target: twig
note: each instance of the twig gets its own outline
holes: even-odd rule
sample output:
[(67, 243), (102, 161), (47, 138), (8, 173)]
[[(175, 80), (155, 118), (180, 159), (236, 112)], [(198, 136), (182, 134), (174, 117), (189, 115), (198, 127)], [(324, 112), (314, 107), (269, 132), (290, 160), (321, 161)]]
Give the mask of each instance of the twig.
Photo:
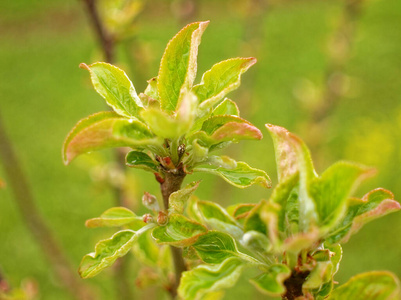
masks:
[(44, 254), (45, 258), (49, 260), (49, 265), (58, 278), (61, 285), (76, 299), (82, 300), (85, 299), (95, 299), (91, 292), (84, 286), (78, 278), (77, 274), (72, 268), (68, 260), (60, 248), (53, 234), (41, 216), (36, 206), (34, 198), (23, 170), (17, 156), (7, 135), (0, 116), (0, 161), (2, 162), (7, 178), (8, 186), (13, 194), (23, 220), (30, 231), (40, 246)]
[[(163, 198), (164, 207), (167, 211), (169, 207), (169, 198), (172, 193), (179, 190), (183, 181), (185, 177), (185, 173), (180, 169), (176, 174), (168, 172), (165, 173), (164, 181), (160, 185)], [(177, 290), (180, 283), (181, 276), (183, 272), (187, 270), (185, 263), (183, 258), (181, 249), (171, 246), (172, 257), (173, 259), (175, 271), (175, 280), (174, 285), (169, 292), (174, 300), (177, 295)]]

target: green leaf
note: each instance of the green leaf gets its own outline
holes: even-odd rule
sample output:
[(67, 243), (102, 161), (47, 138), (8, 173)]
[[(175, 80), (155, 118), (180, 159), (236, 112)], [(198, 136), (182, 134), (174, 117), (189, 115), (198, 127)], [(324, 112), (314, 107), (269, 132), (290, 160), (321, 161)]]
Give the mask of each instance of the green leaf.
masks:
[(201, 130), (205, 131), (208, 135), (213, 136), (211, 135), (217, 131), (217, 130), (226, 125), (231, 123), (240, 124), (247, 124), (251, 126), (253, 126), (251, 123), (246, 120), (236, 116), (224, 115), (218, 115), (210, 117), (203, 123)]
[(200, 183), (200, 181), (195, 181), (197, 182), (192, 182), (187, 185), (183, 188), (171, 194), (169, 198), (169, 202), (170, 210), (171, 212), (175, 212), (181, 214), (183, 214), (184, 210), (184, 207), (186, 203), (190, 197), (198, 187)]
[(143, 169), (152, 172), (159, 172), (158, 165), (150, 156), (143, 152), (136, 151), (132, 151), (127, 154), (126, 159), (126, 165), (130, 167)]
[(178, 291), (179, 296), (183, 299), (199, 300), (210, 293), (213, 292), (232, 287), (237, 281), (241, 273), (243, 266), (243, 261), (237, 258), (233, 257), (227, 259), (220, 264), (214, 265), (201, 265), (189, 271), (183, 273)]
[(80, 67), (89, 71), (91, 76), (92, 83), (95, 89), (106, 101), (109, 106), (111, 106), (116, 113), (122, 116), (131, 117), (137, 117), (139, 112), (143, 105), (137, 94), (133, 85), (124, 71), (110, 64), (100, 62), (89, 65), (82, 63)]
[(199, 100), (201, 109), (205, 110), (214, 106), (228, 93), (238, 88), (240, 84), (241, 74), (248, 70), (252, 65), (256, 63), (256, 59), (251, 57), (252, 58), (236, 58), (230, 59), (217, 63), (209, 70), (203, 74), (201, 83), (193, 87), (193, 89)]
[(394, 200), (394, 196), (390, 191), (380, 188), (368, 192), (362, 199), (350, 198), (345, 216), (342, 220), (329, 234), (327, 241), (332, 244), (340, 242), (343, 243), (347, 242), (352, 234), (358, 232), (361, 227), (367, 223), (375, 219), (383, 216), (389, 213), (399, 210), (401, 207), (399, 203)]
[(157, 141), (153, 138), (153, 134), (149, 131), (143, 123), (133, 119), (129, 120), (122, 117), (113, 112), (101, 112), (92, 115), (78, 122), (70, 132), (65, 141), (63, 147), (63, 159), (65, 164), (69, 163), (78, 155), (92, 151), (115, 147), (138, 147), (150, 144), (157, 144)]
[(213, 202), (207, 201), (198, 201), (197, 204), (198, 210), (207, 226), (213, 229), (225, 232), (232, 235), (236, 238), (240, 238), (243, 233), (235, 219), (228, 214), (222, 207), (217, 204)]
[[(248, 216), (250, 211), (257, 205), (252, 203), (248, 203), (244, 204), (242, 203), (240, 204), (234, 206), (236, 207), (233, 207), (233, 211), (232, 214), (233, 216), (236, 220), (244, 218)], [(229, 211), (228, 209), (227, 207), (227, 211)]]
[(147, 81), (148, 83), (148, 85), (144, 92), (144, 94), (155, 100), (159, 100), (159, 97), (157, 87), (157, 77), (154, 77)]
[(129, 224), (134, 222), (142, 227), (147, 224), (142, 221), (142, 217), (137, 216), (130, 210), (124, 207), (114, 207), (105, 211), (101, 216), (97, 218), (93, 218), (86, 221), (85, 225), (90, 228), (103, 227), (118, 227)]
[(192, 221), (182, 215), (176, 214), (171, 214), (168, 221), (167, 225), (157, 227), (153, 230), (152, 235), (154, 239), (155, 237), (157, 243), (162, 244), (167, 244), (172, 245), (178, 247), (186, 247), (192, 245), (200, 236), (205, 234), (208, 230), (202, 225), (194, 221)]
[(310, 183), (310, 194), (314, 201), (319, 218), (320, 223), (320, 227), (325, 226), (329, 227), (335, 225), (344, 215), (346, 208), (346, 201), (355, 188), (363, 179), (372, 174), (372, 169), (363, 166), (348, 162), (337, 162), (326, 170), (321, 176)]
[(196, 75), (196, 71), (197, 67), (196, 63), (198, 48), (203, 32), (206, 28), (209, 22), (196, 22), (188, 25), (184, 28), (175, 36), (171, 39), (166, 48), (162, 58), (158, 75), (157, 82), (158, 95), (160, 96), (161, 108), (169, 114), (176, 110), (181, 98), (182, 93), (191, 89)]
[(223, 115), (228, 115), (239, 116), (240, 113), (237, 104), (233, 101), (227, 98), (222, 102), (213, 110), (212, 115), (212, 116)]
[(265, 124), (272, 137), (274, 145), (276, 158), (277, 169), (278, 171), (279, 183), (287, 180), (299, 172), (299, 181), (300, 181), (298, 194), (299, 210), (299, 225), (301, 231), (308, 231), (311, 224), (315, 224), (318, 218), (315, 207), (314, 201), (309, 194), (309, 185), (311, 181), (318, 177), (314, 169), (309, 150), (303, 141), (298, 137), (282, 127), (269, 124)]
[(234, 238), (227, 234), (222, 232), (216, 231), (209, 231), (207, 234), (200, 236), (196, 242), (192, 246), (196, 251), (198, 255), (205, 263), (216, 264), (222, 263), (226, 259), (230, 257), (237, 257), (245, 260), (249, 262), (255, 262), (255, 260), (247, 255), (240, 253), (235, 242)]
[(99, 273), (104, 269), (112, 265), (117, 258), (125, 256), (130, 250), (140, 235), (144, 233), (155, 226), (154, 224), (149, 224), (136, 232), (131, 230), (126, 230), (120, 231), (115, 234), (109, 239), (102, 240), (96, 244), (95, 252), (86, 255), (82, 260), (79, 269), (79, 273), (82, 278), (88, 278), (93, 277)]
[(240, 188), (246, 188), (254, 184), (258, 184), (263, 187), (267, 188), (271, 188), (271, 182), (269, 177), (266, 172), (261, 170), (252, 168), (244, 162), (237, 162), (237, 167), (233, 169), (217, 168), (194, 168), (194, 171), (210, 173), (222, 177), (224, 180), (233, 185)]
[(286, 265), (280, 264), (276, 264), (269, 267), (267, 271), (252, 279), (249, 281), (262, 293), (273, 297), (275, 296), (279, 296), (286, 292), (286, 289), (284, 285), (284, 281), (291, 275), (291, 271)]
[(237, 162), (233, 159), (227, 156), (218, 156), (210, 155), (212, 156), (207, 156), (207, 158), (197, 164), (202, 165), (208, 164), (211, 165), (218, 167), (222, 167), (227, 169), (231, 169), (236, 168), (237, 164)]
[(135, 255), (136, 258), (145, 264), (150, 266), (157, 267), (157, 265), (160, 253), (159, 248), (154, 241), (148, 231), (144, 234), (140, 235), (136, 243), (134, 243), (133, 247), (133, 251)]
[(377, 271), (373, 272), (369, 272), (360, 274), (353, 277), (345, 284), (335, 289), (329, 297), (328, 300), (341, 300), (345, 299), (360, 300), (396, 300), (401, 299), (401, 292), (400, 283), (397, 277), (393, 273), (382, 271)]
[(302, 287), (305, 289), (318, 289), (324, 284), (330, 281), (332, 278), (333, 265), (331, 261), (324, 261), (322, 262), (317, 262), (315, 267), (314, 268), (308, 276)]

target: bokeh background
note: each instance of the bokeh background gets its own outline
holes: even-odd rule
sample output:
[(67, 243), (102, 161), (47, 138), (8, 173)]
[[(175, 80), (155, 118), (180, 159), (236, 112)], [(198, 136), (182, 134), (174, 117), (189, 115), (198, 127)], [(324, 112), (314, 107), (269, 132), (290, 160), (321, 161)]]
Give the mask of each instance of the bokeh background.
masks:
[[(377, 168), (378, 175), (361, 186), (356, 193), (358, 197), (378, 186), (393, 190), (397, 200), (401, 199), (401, 16), (401, 2), (397, 0), (342, 0), (335, 1), (307, 0), (194, 0), (190, 1), (144, 0), (135, 3), (132, 26), (120, 28), (113, 21), (112, 15), (104, 14), (107, 4), (99, 11), (110, 28), (122, 36), (117, 45), (114, 63), (127, 71), (138, 91), (142, 91), (148, 79), (157, 75), (159, 60), (169, 39), (186, 23), (198, 20), (211, 20), (199, 50), (199, 75), (221, 60), (239, 56), (255, 56), (259, 62), (244, 75), (240, 89), (229, 96), (239, 104), (242, 115), (260, 128), (269, 123), (283, 126), (302, 137), (310, 146), (319, 173), (338, 159), (354, 160)], [(126, 204), (139, 213), (144, 212), (139, 203), (144, 190), (159, 196), (158, 185), (151, 174), (137, 170), (127, 170), (127, 181), (123, 181), (112, 161), (114, 156), (110, 150), (83, 156), (66, 168), (61, 161), (61, 146), (67, 133), (79, 119), (106, 108), (101, 97), (91, 88), (87, 72), (77, 68), (79, 63), (103, 60), (102, 51), (86, 14), (83, 1), (40, 0), (0, 0), (0, 112), (4, 125), (16, 151), (40, 212), (75, 270), (84, 254), (92, 251), (96, 242), (111, 235), (112, 231), (84, 228), (85, 220), (98, 215), (115, 204), (113, 186), (124, 186)], [(38, 299), (74, 299), (61, 285), (43, 252), (29, 231), (11, 192), (4, 169), (0, 167), (0, 176), (6, 187), (0, 190), (0, 274), (11, 287), (27, 286), (32, 290), (38, 289)], [(344, 246), (344, 257), (336, 281), (343, 283), (356, 273), (372, 270), (391, 270), (401, 277), (401, 214), (395, 213), (366, 226)], [(203, 181), (196, 195), (203, 199), (212, 199), (225, 206), (239, 202), (255, 202), (268, 197), (271, 191), (258, 187), (239, 190), (212, 176), (202, 175)], [(257, 142), (250, 141), (231, 146), (227, 152), (235, 158), (267, 171), (277, 183), (272, 143), (265, 130), (265, 139)], [(123, 299), (113, 276), (112, 268), (93, 279), (85, 280), (85, 284), (98, 293), (98, 299)], [(234, 289), (228, 292), (225, 299), (263, 298), (248, 282), (245, 274)], [(146, 296), (163, 299), (163, 295), (151, 289), (140, 291), (135, 289), (135, 299)], [(134, 284), (138, 263), (132, 258), (129, 263), (129, 282)]]

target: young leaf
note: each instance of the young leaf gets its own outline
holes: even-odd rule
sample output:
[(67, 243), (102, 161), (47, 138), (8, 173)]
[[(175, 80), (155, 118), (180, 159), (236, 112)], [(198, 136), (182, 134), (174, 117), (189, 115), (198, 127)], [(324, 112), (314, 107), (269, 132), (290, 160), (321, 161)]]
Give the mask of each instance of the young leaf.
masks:
[(198, 210), (205, 222), (210, 228), (228, 233), (236, 238), (240, 238), (243, 233), (235, 219), (230, 216), (222, 207), (217, 204), (213, 202), (207, 201), (198, 201), (197, 204)]
[(159, 100), (159, 97), (157, 89), (157, 77), (154, 77), (147, 81), (148, 83), (148, 85), (144, 92), (144, 94), (155, 100)]
[(271, 188), (271, 182), (269, 177), (266, 172), (261, 170), (252, 168), (244, 162), (237, 162), (237, 167), (233, 169), (217, 168), (194, 168), (194, 171), (203, 172), (214, 174), (219, 176), (229, 183), (237, 187), (242, 188), (246, 188), (254, 184), (258, 184), (263, 187), (267, 188)]
[[(78, 122), (75, 127), (71, 130), (64, 143), (63, 148), (63, 160), (66, 165), (76, 157), (81, 154), (96, 150), (104, 149), (114, 147), (135, 147), (150, 144), (154, 144), (153, 134), (149, 131), (143, 123), (133, 119), (129, 120), (122, 117), (113, 112), (101, 112), (90, 116)], [(130, 133), (128, 136), (124, 136), (123, 132), (124, 130)]]
[(243, 261), (235, 257), (227, 259), (220, 264), (214, 265), (201, 265), (189, 271), (183, 273), (178, 291), (179, 296), (183, 299), (201, 300), (206, 295), (212, 292), (218, 291), (233, 286), (237, 281), (241, 273), (243, 266)]
[(126, 165), (130, 167), (143, 169), (152, 172), (158, 172), (158, 164), (150, 157), (146, 153), (137, 151), (131, 151), (127, 154), (126, 159)]
[(240, 117), (239, 116), (239, 109), (236, 103), (233, 101), (227, 98), (222, 102), (213, 110), (212, 115), (212, 116), (223, 115), (231, 115)]
[(317, 289), (323, 285), (325, 283), (326, 283), (333, 278), (332, 277), (333, 265), (331, 261), (324, 261), (322, 262), (317, 262), (316, 265), (307, 278), (303, 285), (304, 290), (305, 289)]
[(159, 248), (155, 243), (148, 231), (146, 234), (143, 234), (139, 236), (137, 241), (133, 246), (133, 251), (137, 259), (147, 265), (157, 267), (157, 264), (160, 253)]
[(191, 245), (202, 235), (206, 234), (207, 230), (204, 226), (194, 221), (192, 221), (182, 215), (176, 214), (171, 214), (168, 221), (167, 225), (157, 227), (153, 230), (152, 235), (154, 239), (155, 237), (157, 243), (162, 244), (167, 244), (172, 245), (178, 247), (186, 247)]
[(198, 47), (200, 43), (201, 37), (209, 22), (196, 22), (188, 25), (184, 28), (175, 36), (171, 39), (166, 48), (161, 61), (159, 72), (157, 79), (157, 87), (162, 109), (170, 114), (175, 111), (179, 102), (182, 93), (192, 88), (192, 85), (196, 75), (197, 65), (196, 61), (197, 57)]
[(217, 156), (212, 155), (206, 157), (208, 158), (198, 163), (203, 165), (206, 164), (212, 165), (218, 167), (222, 167), (228, 169), (232, 169), (236, 168), (237, 164), (237, 162), (233, 159), (227, 156)]
[(341, 222), (330, 232), (327, 241), (332, 244), (340, 242), (343, 243), (347, 242), (351, 235), (355, 233), (365, 224), (377, 218), (400, 209), (401, 207), (399, 203), (394, 200), (394, 196), (390, 191), (380, 188), (368, 192), (362, 199), (357, 199), (353, 198), (349, 199), (349, 202), (345, 216)]
[(82, 278), (88, 278), (93, 277), (99, 273), (104, 269), (110, 266), (114, 263), (117, 258), (124, 256), (129, 252), (133, 245), (140, 235), (147, 231), (155, 226), (154, 224), (149, 224), (136, 232), (131, 230), (126, 230), (120, 231), (115, 234), (109, 239), (103, 240), (97, 243), (95, 248), (95, 252), (86, 255), (82, 260), (79, 269), (79, 273)]
[(80, 67), (89, 71), (91, 75), (92, 83), (95, 89), (106, 101), (108, 105), (112, 107), (115, 112), (122, 116), (129, 117), (127, 118), (137, 117), (139, 112), (143, 105), (137, 94), (133, 85), (124, 71), (110, 64), (100, 62), (89, 65), (82, 63)]
[(103, 227), (118, 227), (135, 222), (137, 224), (142, 226), (146, 225), (142, 220), (142, 218), (137, 216), (130, 210), (124, 207), (115, 207), (109, 209), (102, 213), (100, 217), (90, 219), (86, 221), (85, 225), (90, 228)]
[(177, 212), (175, 213), (183, 214), (184, 210), (184, 207), (186, 203), (190, 197), (198, 187), (200, 183), (200, 181), (196, 181), (198, 182), (193, 182), (188, 184), (188, 185), (181, 189), (177, 191), (172, 193), (169, 198), (169, 205), (172, 212)]
[(230, 257), (237, 257), (244, 260), (254, 262), (256, 261), (254, 259), (240, 252), (239, 251), (236, 244), (234, 239), (229, 235), (225, 233), (217, 231), (209, 231), (206, 235), (200, 236), (196, 242), (192, 246), (196, 251), (198, 255), (205, 263), (216, 264), (222, 263), (226, 259)]
[(285, 293), (286, 289), (284, 285), (284, 281), (291, 275), (291, 271), (286, 265), (282, 264), (276, 264), (269, 267), (267, 271), (252, 279), (250, 281), (260, 292), (273, 297), (275, 296), (279, 296)]
[(201, 83), (193, 87), (193, 89), (199, 100), (201, 109), (205, 110), (214, 106), (228, 93), (239, 87), (240, 83), (241, 74), (248, 70), (252, 65), (256, 63), (256, 59), (251, 57), (252, 58), (235, 58), (223, 61), (216, 64), (209, 70), (203, 74)]
[(393, 273), (382, 271), (377, 271), (373, 272), (369, 272), (360, 274), (353, 277), (345, 284), (335, 289), (329, 297), (328, 300), (341, 300), (345, 299), (360, 300), (396, 300), (401, 299), (401, 292), (400, 283), (397, 277)]
[(352, 191), (354, 190), (361, 180), (372, 174), (372, 169), (352, 163), (346, 162), (337, 162), (326, 170), (320, 177), (312, 181), (309, 188), (311, 197), (313, 198), (319, 218), (320, 226), (325, 226), (329, 227), (338, 222), (345, 212), (346, 206), (346, 201)]

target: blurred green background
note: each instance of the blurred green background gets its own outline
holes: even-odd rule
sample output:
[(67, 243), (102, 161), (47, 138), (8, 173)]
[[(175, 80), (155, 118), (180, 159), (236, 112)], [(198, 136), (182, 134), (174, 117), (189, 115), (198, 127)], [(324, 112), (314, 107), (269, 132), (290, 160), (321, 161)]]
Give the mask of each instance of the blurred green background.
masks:
[[(145, 80), (157, 75), (159, 60), (169, 39), (188, 21), (211, 20), (199, 50), (199, 75), (221, 60), (239, 56), (255, 56), (259, 62), (244, 75), (241, 87), (229, 96), (239, 104), (241, 115), (263, 129), (265, 122), (283, 126), (302, 137), (310, 145), (318, 173), (338, 159), (354, 160), (377, 168), (378, 175), (359, 188), (355, 195), (361, 196), (372, 188), (383, 187), (393, 191), (397, 200), (401, 199), (401, 66), (401, 2), (397, 0), (335, 1), (305, 0), (271, 0), (191, 1), (193, 9), (182, 1), (148, 1), (135, 19), (133, 37), (118, 44), (116, 63), (127, 71), (138, 90), (142, 91), (146, 84)], [(115, 182), (110, 152), (106, 151), (85, 156), (64, 167), (61, 158), (61, 147), (65, 136), (78, 120), (90, 114), (106, 109), (103, 100), (91, 88), (87, 72), (77, 68), (80, 63), (102, 60), (102, 54), (86, 15), (82, 1), (40, 0), (0, 0), (0, 113), (25, 171), (40, 211), (76, 269), (83, 255), (91, 251), (98, 240), (109, 236), (112, 231), (84, 228), (84, 221), (101, 213), (116, 204), (110, 182)], [(8, 186), (0, 191), (0, 270), (11, 286), (17, 287), (28, 278), (37, 282), (40, 299), (72, 299), (60, 286), (42, 252), (24, 224)], [(398, 212), (367, 225), (344, 246), (344, 258), (336, 280), (341, 284), (356, 273), (372, 270), (391, 270), (401, 277), (401, 218)], [(203, 181), (196, 195), (203, 199), (212, 199), (226, 206), (238, 202), (255, 202), (268, 197), (271, 191), (256, 187), (239, 190), (212, 176), (202, 175)], [(243, 142), (228, 149), (227, 154), (267, 171), (277, 183), (272, 143), (266, 131), (265, 138), (258, 142)], [(145, 190), (159, 196), (158, 185), (151, 174), (137, 170), (128, 170), (127, 203), (141, 214), (140, 199)], [(112, 278), (113, 271), (109, 270), (86, 282), (102, 295), (99, 299), (120, 299)], [(239, 284), (224, 299), (238, 299), (242, 297), (263, 298), (242, 276)], [(137, 263), (131, 259), (132, 271), (129, 280), (134, 284)], [(137, 296), (152, 295), (152, 291), (136, 292)], [(0, 177), (7, 183), (7, 177), (0, 167)], [(196, 174), (186, 181), (199, 178)]]

